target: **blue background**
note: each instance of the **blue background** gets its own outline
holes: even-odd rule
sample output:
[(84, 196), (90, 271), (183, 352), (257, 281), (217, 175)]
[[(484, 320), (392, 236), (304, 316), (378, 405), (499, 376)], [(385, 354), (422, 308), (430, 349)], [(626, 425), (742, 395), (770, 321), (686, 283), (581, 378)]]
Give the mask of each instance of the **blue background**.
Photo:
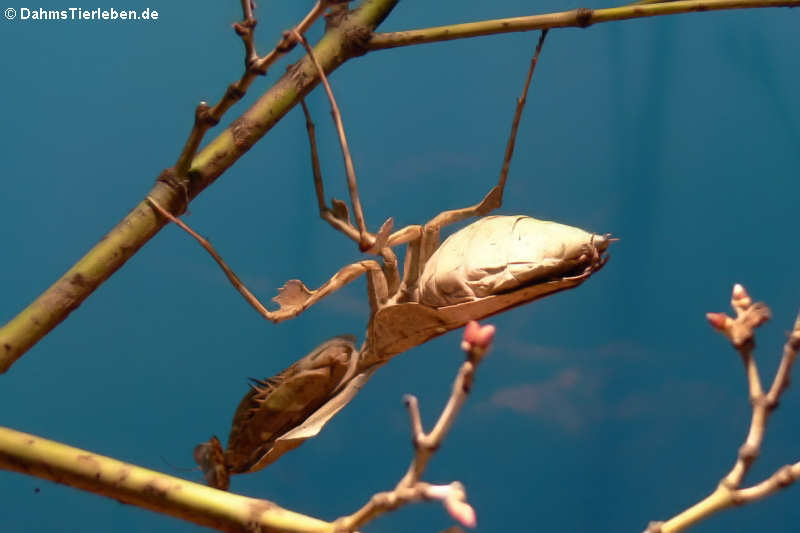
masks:
[[(771, 378), (800, 301), (796, 215), (800, 158), (800, 70), (797, 63), (800, 11), (773, 9), (683, 15), (551, 31), (533, 82), (502, 212), (537, 216), (619, 236), (607, 268), (578, 289), (496, 316), (497, 342), (456, 425), (426, 474), (430, 482), (464, 481), (482, 531), (641, 531), (649, 520), (668, 518), (708, 494), (730, 468), (750, 422), (747, 394), (739, 357), (704, 321), (705, 311), (728, 311), (731, 286), (738, 281), (773, 308), (775, 319), (760, 330), (758, 356), (765, 381)], [(215, 102), (242, 70), (241, 44), (230, 25), (241, 17), (238, 1), (130, 2), (83, 8), (158, 9), (159, 21), (144, 23), (2, 21), (0, 32), (3, 107), (0, 149), (3, 165), (0, 205), (0, 321), (10, 319), (67, 269), (146, 194), (160, 171), (174, 162), (188, 132), (197, 101)], [(175, 227), (167, 228), (0, 379), (0, 424), (174, 474), (171, 465), (192, 466), (192, 448), (215, 433), (226, 439), (233, 410), (246, 389), (245, 378), (271, 376), (334, 334), (363, 335), (369, 313), (362, 279), (296, 319), (275, 327), (247, 307), (203, 250)], [(351, 144), (370, 228), (393, 215), (398, 226), (426, 221), (439, 212), (477, 202), (496, 180), (513, 112), (537, 33), (495, 36), (376, 52), (349, 62), (331, 77)], [(391, 488), (403, 473), (411, 456), (403, 393), (417, 394), (429, 425), (443, 405), (460, 360), (458, 331), (395, 358), (321, 434), (261, 473), (235, 477), (232, 489), (328, 520), (354, 511), (374, 492)], [(290, 277), (316, 286), (359, 255), (352, 244), (317, 218), (302, 113), (296, 109), (192, 204), (187, 221), (209, 238), (264, 302)], [(195, 531), (192, 525), (20, 474), (0, 472), (0, 510), (3, 531)], [(579, 4), (405, 0), (380, 29), (395, 30), (562, 10)], [(713, 516), (694, 531), (793, 531), (800, 515), (795, 486), (757, 504)], [(763, 451), (747, 481), (759, 481), (787, 462), (800, 461), (800, 388), (793, 386), (770, 423)], [(340, 154), (323, 93), (317, 89), (308, 99), (317, 124), (328, 195), (346, 198)], [(452, 522), (439, 505), (421, 503), (374, 521), (365, 531), (440, 531)], [(258, 8), (257, 46), (263, 54), (312, 2), (264, 2)], [(299, 49), (253, 86), (222, 124), (229, 123), (301, 55)], [(24, 7), (63, 8), (63, 3), (42, 1)]]

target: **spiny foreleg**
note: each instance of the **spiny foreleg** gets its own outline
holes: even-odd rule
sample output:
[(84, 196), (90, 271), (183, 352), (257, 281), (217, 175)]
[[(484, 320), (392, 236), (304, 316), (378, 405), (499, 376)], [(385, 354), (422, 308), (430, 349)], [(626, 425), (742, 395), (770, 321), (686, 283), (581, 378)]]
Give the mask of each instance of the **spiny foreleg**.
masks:
[(262, 316), (275, 323), (295, 317), (316, 302), (354, 280), (362, 274), (367, 273), (371, 308), (374, 312), (387, 301), (389, 285), (396, 288), (398, 284), (396, 258), (391, 251), (385, 257), (389, 259), (389, 265), (382, 265), (374, 260), (365, 260), (343, 267), (331, 279), (316, 290), (309, 290), (300, 280), (290, 280), (280, 290), (278, 295), (272, 299), (281, 307), (275, 311), (268, 310), (244, 284), (207, 240), (198, 234), (181, 220), (162, 207), (156, 200), (148, 196), (148, 200), (155, 210), (191, 235), (214, 259), (222, 269), (232, 284), (240, 293)]
[(294, 279), (287, 282), (273, 299), (281, 308), (271, 313), (275, 322), (279, 322), (295, 317), (312, 305), (328, 295), (336, 291), (365, 273), (368, 277), (368, 292), (372, 314), (387, 301), (388, 295), (387, 282), (380, 263), (374, 260), (363, 260), (343, 267), (332, 278), (315, 290), (310, 290), (299, 280)]

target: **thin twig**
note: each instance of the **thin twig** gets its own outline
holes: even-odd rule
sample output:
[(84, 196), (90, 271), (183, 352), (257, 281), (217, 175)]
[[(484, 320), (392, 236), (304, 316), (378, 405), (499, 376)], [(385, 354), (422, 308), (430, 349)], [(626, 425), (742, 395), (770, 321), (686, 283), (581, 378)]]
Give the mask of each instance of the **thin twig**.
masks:
[(466, 353), (466, 360), (461, 366), (454, 382), (449, 400), (430, 433), (424, 433), (416, 397), (408, 394), (404, 399), (409, 415), (415, 453), (407, 472), (392, 491), (377, 493), (361, 508), (353, 514), (338, 519), (335, 523), (337, 531), (353, 531), (382, 514), (408, 503), (426, 500), (440, 500), (453, 518), (470, 527), (475, 525), (474, 509), (466, 502), (466, 493), (462, 484), (456, 481), (448, 485), (431, 485), (420, 480), (431, 457), (440, 447), (467, 397), (473, 382), (475, 369), (487, 352), (493, 339), (495, 331), (494, 326), (480, 326), (474, 321), (469, 323), (465, 329), (461, 347)]
[(791, 369), (796, 359), (798, 351), (800, 347), (800, 316), (798, 316), (788, 340), (784, 345), (782, 358), (771, 387), (767, 395), (768, 404), (772, 406), (777, 406), (780, 396), (783, 392), (789, 386)]
[(746, 438), (739, 450), (735, 464), (710, 495), (666, 522), (652, 522), (644, 533), (672, 533), (681, 531), (717, 512), (730, 507), (750, 503), (776, 492), (800, 479), (800, 462), (780, 468), (771, 476), (758, 484), (745, 488), (740, 488), (741, 483), (759, 454), (764, 438), (769, 417), (777, 406), (781, 394), (788, 385), (789, 374), (800, 347), (800, 315), (796, 320), (792, 331), (783, 349), (783, 355), (772, 386), (768, 393), (764, 392), (753, 353), (755, 345), (754, 329), (769, 319), (771, 313), (765, 304), (753, 302), (746, 290), (739, 283), (733, 287), (731, 304), (737, 314), (735, 318), (719, 313), (708, 313), (707, 317), (712, 326), (726, 336), (740, 355), (745, 367), (752, 412), (750, 427)]
[(481, 36), (564, 27), (575, 27), (584, 28), (597, 23), (693, 12), (751, 8), (790, 7), (800, 6), (800, 0), (682, 0), (641, 5), (631, 5), (601, 9), (578, 8), (574, 10), (522, 17), (517, 17), (394, 32), (378, 33), (373, 36), (367, 46), (368, 50), (377, 50)]
[[(266, 74), (270, 66), (294, 47), (295, 39), (286, 32), (273, 50), (263, 57), (258, 56), (254, 42), (254, 29), (257, 23), (253, 13), (252, 0), (241, 0), (243, 15), (243, 21), (234, 24), (234, 31), (241, 37), (245, 50), (245, 70), (238, 81), (229, 85), (222, 98), (212, 108), (205, 102), (201, 102), (196, 108), (194, 125), (175, 165), (175, 173), (180, 178), (185, 177), (193, 159), (206, 132), (220, 121), (226, 111), (245, 95), (249, 87), (256, 78)], [(331, 2), (327, 0), (319, 0), (301, 22), (296, 25), (292, 32), (304, 33), (320, 17)]]

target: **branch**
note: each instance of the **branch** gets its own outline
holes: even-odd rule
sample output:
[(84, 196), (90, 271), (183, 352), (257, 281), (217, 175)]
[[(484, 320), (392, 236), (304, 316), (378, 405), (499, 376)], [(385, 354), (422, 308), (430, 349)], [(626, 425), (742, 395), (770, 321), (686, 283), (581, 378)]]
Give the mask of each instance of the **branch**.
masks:
[(749, 8), (792, 7), (800, 6), (800, 0), (683, 0), (646, 4), (637, 4), (611, 8), (597, 9), (580, 8), (568, 11), (537, 15), (490, 20), (471, 23), (457, 24), (413, 30), (374, 34), (367, 46), (369, 50), (378, 50), (413, 45), (498, 34), (565, 27), (574, 27), (585, 28), (593, 24), (639, 18), (695, 12)]
[(333, 532), (333, 524), (284, 509), (268, 501), (232, 494), (62, 444), (0, 426), (0, 468), (54, 481), (188, 521), (196, 524), (229, 532), (250, 532), (256, 530), (264, 532)]
[(788, 387), (789, 374), (800, 347), (800, 315), (796, 320), (792, 331), (783, 349), (783, 356), (771, 388), (768, 393), (764, 392), (753, 352), (755, 346), (754, 329), (770, 319), (770, 311), (764, 303), (754, 303), (745, 289), (737, 283), (733, 288), (731, 304), (736, 313), (736, 319), (721, 313), (708, 313), (707, 317), (711, 325), (727, 337), (739, 353), (745, 367), (752, 412), (750, 428), (744, 443), (739, 450), (736, 462), (730, 472), (723, 478), (714, 492), (700, 502), (665, 522), (652, 522), (644, 533), (671, 533), (681, 531), (719, 511), (733, 506), (747, 504), (767, 496), (791, 484), (800, 478), (800, 462), (782, 467), (766, 480), (747, 488), (740, 488), (743, 479), (760, 453), (769, 417), (778, 405), (781, 393)]
[(448, 485), (433, 485), (421, 481), (422, 476), (431, 457), (439, 449), (472, 387), (475, 369), (487, 352), (493, 339), (495, 331), (494, 325), (480, 327), (477, 322), (473, 321), (466, 326), (461, 347), (466, 353), (466, 360), (462, 365), (453, 384), (451, 395), (436, 424), (429, 434), (424, 433), (417, 398), (409, 394), (404, 398), (409, 414), (415, 454), (407, 472), (393, 490), (376, 494), (360, 509), (351, 515), (340, 518), (335, 522), (337, 531), (353, 531), (388, 511), (394, 510), (405, 504), (425, 500), (436, 500), (441, 501), (452, 517), (468, 527), (475, 527), (476, 519), (474, 510), (466, 501), (466, 493), (462, 484), (456, 481)]
[[(234, 24), (234, 30), (242, 39), (245, 50), (245, 71), (239, 80), (228, 87), (224, 95), (216, 105), (210, 108), (206, 102), (202, 102), (196, 107), (194, 124), (184, 147), (175, 165), (175, 173), (180, 179), (185, 176), (207, 130), (217, 124), (228, 109), (245, 95), (252, 82), (260, 75), (265, 75), (269, 67), (294, 47), (295, 43), (287, 31), (274, 49), (262, 58), (257, 55), (254, 42), (254, 31), (257, 21), (253, 14), (253, 0), (242, 0), (243, 21)], [(309, 13), (292, 31), (302, 34), (317, 20), (332, 1), (328, 0), (318, 0)]]
[[(0, 329), (0, 373), (6, 372), (22, 355), (62, 321), (166, 224), (168, 220), (158, 215), (146, 200), (142, 201), (69, 270), (25, 309)], [(298, 62), (240, 117), (196, 155), (187, 174), (188, 183), (178, 181), (173, 169), (164, 171), (148, 195), (170, 212), (177, 212), (215, 180), (265, 134), (308, 93), (319, 83), (319, 76), (311, 60), (307, 57)], [(392, 10), (398, 0), (365, 0), (360, 6), (327, 31), (315, 48), (315, 55), (326, 72), (331, 72), (351, 58), (364, 53), (363, 44), (370, 33)]]

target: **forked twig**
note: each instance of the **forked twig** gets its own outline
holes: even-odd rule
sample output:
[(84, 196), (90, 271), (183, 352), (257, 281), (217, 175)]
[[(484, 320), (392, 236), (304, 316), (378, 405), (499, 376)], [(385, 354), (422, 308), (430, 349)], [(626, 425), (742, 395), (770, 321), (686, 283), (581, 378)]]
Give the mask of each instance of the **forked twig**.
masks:
[(750, 503), (776, 492), (800, 479), (800, 462), (783, 466), (767, 479), (750, 487), (740, 488), (741, 483), (760, 452), (769, 417), (778, 405), (781, 394), (788, 386), (790, 372), (800, 347), (800, 314), (796, 320), (788, 339), (784, 345), (782, 358), (770, 390), (765, 394), (753, 352), (755, 346), (754, 329), (770, 319), (770, 310), (764, 303), (754, 303), (744, 287), (737, 284), (733, 287), (731, 304), (736, 314), (735, 318), (719, 313), (708, 313), (707, 317), (711, 325), (726, 336), (740, 355), (745, 368), (752, 411), (750, 427), (744, 443), (739, 449), (736, 462), (730, 471), (721, 481), (713, 493), (693, 506), (665, 522), (652, 522), (644, 533), (670, 533), (681, 531), (716, 512), (730, 507)]
[(462, 484), (456, 481), (447, 485), (433, 485), (420, 481), (431, 456), (438, 450), (446, 436), (472, 387), (475, 369), (490, 348), (495, 332), (495, 327), (490, 325), (481, 327), (477, 322), (471, 321), (465, 329), (461, 346), (466, 353), (466, 360), (461, 366), (454, 382), (449, 400), (431, 432), (426, 434), (423, 429), (417, 398), (408, 394), (404, 399), (409, 414), (415, 454), (407, 472), (393, 490), (376, 494), (360, 509), (351, 515), (339, 518), (335, 523), (337, 531), (353, 531), (380, 515), (411, 502), (430, 500), (440, 500), (453, 518), (468, 527), (474, 527), (476, 523), (475, 511), (466, 501), (466, 493)]
[(192, 161), (207, 130), (217, 124), (228, 109), (236, 102), (242, 98), (256, 77), (265, 75), (271, 65), (293, 48), (296, 42), (294, 33), (304, 34), (331, 4), (344, 3), (340, 0), (318, 0), (306, 16), (289, 32), (285, 32), (275, 48), (263, 57), (258, 56), (254, 42), (254, 31), (257, 21), (253, 13), (254, 9), (253, 0), (241, 0), (243, 15), (243, 20), (233, 25), (235, 32), (241, 37), (245, 50), (245, 70), (239, 80), (229, 85), (221, 99), (212, 108), (204, 101), (197, 105), (192, 129), (174, 167), (176, 176), (181, 179), (186, 176)]

